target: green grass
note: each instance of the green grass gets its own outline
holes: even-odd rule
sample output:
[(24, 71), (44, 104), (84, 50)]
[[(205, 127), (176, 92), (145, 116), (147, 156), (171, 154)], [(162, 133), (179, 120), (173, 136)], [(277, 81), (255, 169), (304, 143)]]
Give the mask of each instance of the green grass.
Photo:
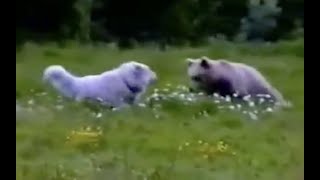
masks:
[[(138, 48), (134, 50), (122, 51), (106, 46), (95, 47), (74, 45), (62, 48), (52, 44), (41, 45), (28, 44), (16, 53), (16, 94), (17, 104), (22, 107), (17, 113), (16, 126), (16, 175), (19, 180), (81, 179), (86, 180), (125, 180), (129, 179), (176, 180), (210, 179), (225, 180), (287, 180), (302, 179), (304, 162), (304, 51), (303, 40), (295, 42), (284, 42), (279, 44), (266, 46), (254, 46), (246, 44), (217, 43), (208, 47), (171, 49), (165, 52), (157, 51), (151, 48)], [(167, 83), (187, 85), (185, 57), (198, 57), (204, 55), (213, 58), (224, 58), (249, 64), (258, 68), (277, 89), (293, 104), (293, 108), (264, 116), (257, 121), (253, 121), (239, 113), (219, 110), (215, 107), (205, 103), (199, 103), (193, 106), (186, 106), (175, 102), (167, 103), (159, 112), (159, 118), (155, 117), (154, 111), (148, 108), (135, 108), (118, 111), (101, 110), (102, 118), (96, 118), (91, 110), (85, 106), (71, 102), (62, 102), (64, 108), (60, 110), (56, 108), (57, 94), (41, 82), (42, 71), (47, 66), (53, 64), (61, 64), (71, 71), (81, 75), (98, 73), (109, 69), (127, 60), (138, 60), (151, 66), (159, 74), (159, 82), (148, 91), (149, 95), (153, 88), (163, 88)], [(83, 137), (71, 137), (71, 132), (88, 126), (102, 128), (102, 134), (93, 139), (98, 141), (93, 142)], [(210, 152), (206, 150), (199, 152), (206, 142), (214, 148), (220, 140), (228, 145), (226, 151)], [(212, 110), (208, 116), (193, 116), (204, 108)], [(42, 91), (49, 92), (46, 96), (35, 95)]]

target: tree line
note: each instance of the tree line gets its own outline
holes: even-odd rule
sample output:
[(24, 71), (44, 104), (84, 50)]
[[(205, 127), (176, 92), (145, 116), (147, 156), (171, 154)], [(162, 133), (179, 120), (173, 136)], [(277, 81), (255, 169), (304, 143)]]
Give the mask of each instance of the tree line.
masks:
[(131, 41), (138, 42), (156, 42), (162, 44), (180, 44), (187, 43), (196, 44), (205, 41), (210, 37), (221, 36), (229, 40), (260, 40), (275, 41), (280, 39), (289, 38), (294, 30), (304, 27), (304, 0), (298, 0), (54, 0), (16, 0), (16, 31), (17, 43), (22, 42), (28, 39), (43, 41), (48, 40), (62, 41), (66, 39), (73, 39), (83, 42), (101, 41), (108, 42), (117, 42), (123, 46), (130, 46)]

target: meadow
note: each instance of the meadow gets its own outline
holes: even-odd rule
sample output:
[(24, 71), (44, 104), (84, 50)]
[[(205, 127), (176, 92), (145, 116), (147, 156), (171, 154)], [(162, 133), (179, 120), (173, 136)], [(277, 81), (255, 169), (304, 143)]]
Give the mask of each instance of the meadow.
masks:
[[(25, 44), (16, 53), (16, 179), (21, 180), (156, 180), (258, 180), (303, 180), (304, 154), (304, 47), (303, 40), (273, 44), (259, 44), (233, 43), (221, 41), (203, 47), (191, 48), (170, 48), (166, 51), (159, 51), (152, 47), (138, 47), (132, 50), (120, 51), (112, 45), (82, 46), (70, 43), (62, 47), (55, 44)], [(247, 63), (259, 69), (274, 86), (293, 104), (292, 108), (266, 113), (253, 119), (235, 108), (224, 108), (216, 103), (205, 101), (198, 101), (189, 105), (182, 100), (160, 101), (158, 108), (141, 105), (120, 111), (114, 111), (101, 107), (90, 107), (65, 100), (42, 82), (42, 73), (45, 67), (52, 64), (61, 64), (75, 74), (82, 75), (99, 73), (112, 68), (127, 60), (136, 60), (147, 64), (158, 73), (159, 81), (147, 91), (145, 99), (163, 91), (183, 96), (181, 92), (188, 87), (186, 57), (196, 58), (204, 55), (214, 59), (221, 58)]]

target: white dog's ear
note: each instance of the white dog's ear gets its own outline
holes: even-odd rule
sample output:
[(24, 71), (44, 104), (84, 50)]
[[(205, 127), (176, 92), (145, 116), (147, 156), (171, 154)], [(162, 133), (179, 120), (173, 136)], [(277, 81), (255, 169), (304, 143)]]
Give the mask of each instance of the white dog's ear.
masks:
[(135, 65), (135, 71), (141, 73), (145, 70), (144, 69), (143, 67), (139, 65)]
[(138, 70), (142, 70), (142, 66), (138, 65), (135, 65), (135, 69)]
[(134, 68), (134, 73), (133, 71), (134, 75), (135, 78), (140, 78), (142, 76), (143, 72), (143, 67), (139, 66), (140, 65), (135, 65)]

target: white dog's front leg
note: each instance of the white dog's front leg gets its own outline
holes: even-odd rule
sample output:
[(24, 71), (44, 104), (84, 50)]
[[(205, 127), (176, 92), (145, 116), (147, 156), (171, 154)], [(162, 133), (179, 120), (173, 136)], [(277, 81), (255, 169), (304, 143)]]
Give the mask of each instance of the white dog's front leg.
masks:
[(133, 94), (129, 96), (125, 99), (125, 103), (129, 104), (130, 105), (134, 105), (138, 104), (140, 100), (142, 95), (144, 92), (140, 92), (142, 93), (134, 94)]
[(140, 101), (142, 94), (143, 93), (140, 93), (138, 94), (134, 97), (133, 104), (138, 104)]
[(112, 111), (113, 109), (113, 111), (117, 111), (122, 109), (130, 107), (130, 105), (124, 101), (123, 97), (121, 100), (121, 101), (114, 104), (113, 105)]

